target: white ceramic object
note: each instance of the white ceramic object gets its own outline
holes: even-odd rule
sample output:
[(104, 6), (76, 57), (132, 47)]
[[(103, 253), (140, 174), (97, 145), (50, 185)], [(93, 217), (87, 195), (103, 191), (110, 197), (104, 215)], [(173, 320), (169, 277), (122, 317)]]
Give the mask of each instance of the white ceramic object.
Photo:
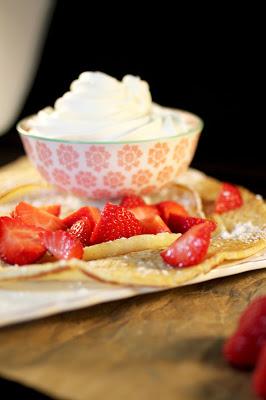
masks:
[(92, 142), (55, 139), (47, 138), (31, 135), (27, 126), (29, 119), (24, 119), (17, 125), (26, 153), (32, 162), (47, 181), (63, 190), (73, 193), (77, 196), (94, 199), (109, 199), (121, 197), (125, 193), (134, 193), (142, 195), (146, 195), (159, 190), (163, 186), (172, 181), (187, 169), (191, 162), (194, 155), (203, 124), (200, 118), (186, 111), (175, 110), (176, 116), (180, 119), (185, 127), (184, 133), (175, 136), (138, 141), (102, 142)]

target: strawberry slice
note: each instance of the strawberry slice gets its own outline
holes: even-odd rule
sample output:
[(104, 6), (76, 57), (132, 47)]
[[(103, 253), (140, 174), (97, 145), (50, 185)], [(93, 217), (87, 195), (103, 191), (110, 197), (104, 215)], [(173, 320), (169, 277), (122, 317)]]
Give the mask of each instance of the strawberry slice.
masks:
[(222, 186), (215, 203), (215, 212), (218, 213), (222, 213), (241, 207), (243, 204), (243, 199), (240, 190), (235, 186), (231, 184), (227, 183), (223, 183)]
[(89, 218), (85, 217), (82, 217), (81, 219), (77, 221), (72, 225), (68, 231), (71, 235), (79, 239), (83, 246), (85, 246), (89, 245), (92, 231), (92, 224)]
[(52, 204), (54, 205), (50, 205), (38, 207), (41, 210), (43, 210), (58, 217), (60, 215), (61, 209), (61, 205), (57, 204)]
[(26, 224), (31, 225), (47, 230), (54, 231), (66, 228), (62, 220), (46, 211), (37, 208), (25, 202), (20, 202), (16, 207), (13, 213), (13, 216), (21, 221)]
[(146, 234), (156, 234), (164, 232), (171, 232), (169, 228), (161, 218), (159, 215), (155, 215), (155, 217), (147, 219), (145, 219), (141, 221), (143, 228), (143, 233)]
[(223, 351), (226, 360), (236, 367), (251, 367), (255, 365), (259, 356), (262, 346), (266, 344), (266, 331), (265, 327), (266, 315), (266, 296), (264, 296), (256, 299), (246, 308), (239, 321), (237, 329), (233, 335), (227, 340), (224, 346)]
[(42, 243), (49, 252), (57, 259), (62, 259), (67, 260), (73, 258), (82, 259), (83, 253), (83, 248), (80, 240), (74, 237), (68, 232), (63, 231), (59, 230), (57, 231), (49, 231), (41, 232), (39, 235)]
[(167, 249), (161, 252), (161, 255), (165, 262), (175, 267), (187, 267), (198, 264), (205, 258), (210, 242), (212, 228), (209, 223), (204, 222), (191, 228), (179, 238)]
[(179, 215), (188, 216), (188, 214), (184, 207), (180, 204), (173, 201), (165, 201), (161, 202), (156, 205), (160, 215), (164, 222), (168, 225), (170, 214), (175, 214)]
[(141, 224), (130, 211), (118, 205), (114, 205), (110, 203), (107, 203), (104, 208), (102, 212), (100, 220), (97, 223), (91, 236), (91, 243), (94, 244), (108, 241), (118, 239), (123, 237), (128, 238), (132, 236), (138, 235), (142, 233), (142, 226)]
[(94, 229), (95, 224), (99, 221), (101, 215), (99, 209), (95, 207), (89, 206), (84, 206), (86, 207), (82, 207), (65, 218), (63, 220), (64, 224), (69, 228), (77, 221), (84, 217), (88, 218), (90, 221), (92, 225), (92, 229)]
[(45, 248), (42, 244), (39, 237), (40, 229), (36, 228), (37, 227), (27, 225), (20, 221), (13, 218), (8, 217), (0, 217), (0, 258), (10, 264), (14, 264), (23, 265), (33, 263), (40, 259), (45, 253)]
[(121, 206), (125, 208), (134, 208), (136, 207), (145, 205), (145, 203), (143, 199), (139, 196), (135, 195), (127, 195), (123, 197), (120, 203), (120, 207)]
[(252, 381), (254, 390), (257, 395), (258, 396), (263, 399), (266, 399), (266, 346), (265, 344), (261, 351), (257, 362), (255, 371), (253, 375)]
[(140, 221), (142, 221), (146, 219), (150, 219), (156, 217), (154, 216), (159, 215), (159, 212), (156, 206), (150, 205), (142, 205), (144, 206), (140, 206), (132, 208), (129, 209), (131, 213), (133, 213), (136, 218)]
[(170, 214), (169, 219), (169, 226), (172, 232), (177, 233), (184, 233), (189, 230), (192, 226), (197, 225), (203, 223), (209, 223), (212, 230), (213, 231), (216, 229), (217, 225), (214, 221), (208, 220), (206, 219), (187, 216), (183, 216), (175, 214)]

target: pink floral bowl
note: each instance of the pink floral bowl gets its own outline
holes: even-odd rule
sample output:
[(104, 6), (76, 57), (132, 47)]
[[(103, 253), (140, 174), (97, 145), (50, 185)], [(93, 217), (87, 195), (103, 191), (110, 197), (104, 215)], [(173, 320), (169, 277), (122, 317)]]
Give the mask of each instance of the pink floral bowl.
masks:
[(175, 136), (146, 140), (135, 142), (131, 141), (123, 142), (85, 142), (46, 138), (30, 134), (28, 126), (28, 118), (21, 121), (17, 127), (27, 155), (46, 181), (64, 191), (71, 192), (78, 196), (98, 200), (117, 198), (129, 193), (144, 195), (157, 191), (166, 184), (172, 181), (186, 170), (191, 162), (194, 155), (203, 124), (200, 118), (190, 113), (179, 110), (174, 111), (185, 122), (187, 129), (182, 133)]

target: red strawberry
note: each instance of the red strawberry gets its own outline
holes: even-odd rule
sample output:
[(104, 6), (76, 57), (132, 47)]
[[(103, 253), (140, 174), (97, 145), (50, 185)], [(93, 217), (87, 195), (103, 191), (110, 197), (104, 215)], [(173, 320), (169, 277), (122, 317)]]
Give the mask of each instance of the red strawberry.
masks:
[(198, 264), (205, 258), (210, 242), (210, 238), (212, 229), (209, 223), (202, 223), (192, 227), (172, 244), (169, 248), (160, 253), (165, 262), (175, 267), (187, 267)]
[(37, 208), (25, 202), (20, 202), (16, 207), (14, 213), (13, 211), (13, 216), (21, 221), (26, 224), (31, 225), (47, 230), (53, 231), (66, 228), (62, 220), (46, 211)]
[(155, 217), (147, 219), (145, 219), (141, 221), (143, 228), (143, 233), (146, 234), (155, 234), (165, 232), (171, 232), (169, 228), (164, 222), (159, 215), (155, 215)]
[(52, 205), (44, 206), (38, 207), (38, 208), (45, 211), (58, 217), (60, 215), (61, 209), (61, 205), (57, 204)]
[(132, 208), (145, 205), (145, 204), (144, 200), (140, 197), (136, 195), (127, 195), (123, 197), (120, 203), (120, 207), (121, 206), (125, 208)]
[(156, 206), (150, 205), (142, 205), (144, 206), (133, 207), (135, 208), (130, 208), (130, 210), (139, 221), (142, 221), (146, 219), (150, 219), (156, 217), (154, 216), (159, 215), (159, 212)]
[(99, 209), (95, 207), (89, 206), (85, 206), (72, 213), (65, 218), (63, 220), (64, 224), (69, 228), (77, 221), (81, 219), (83, 217), (87, 217), (90, 221), (92, 225), (92, 229), (94, 229), (95, 224), (99, 221), (101, 215)]
[(123, 237), (128, 238), (132, 236), (138, 235), (142, 233), (142, 226), (141, 224), (130, 211), (120, 206), (107, 203), (104, 208), (102, 212), (101, 217), (99, 221), (96, 225), (92, 234), (91, 239), (91, 243), (94, 244), (108, 241), (118, 239)]
[(83, 246), (85, 246), (89, 245), (91, 235), (92, 231), (92, 224), (89, 218), (85, 217), (82, 217), (82, 218), (74, 223), (68, 231), (71, 235), (79, 239)]
[(55, 258), (67, 260), (72, 258), (76, 258), (81, 259), (83, 255), (83, 248), (81, 243), (78, 238), (73, 237), (70, 233), (60, 230), (52, 232), (52, 231), (41, 232), (39, 235), (42, 243), (45, 247)]
[(172, 232), (179, 233), (184, 233), (189, 230), (192, 226), (197, 225), (201, 223), (209, 223), (212, 228), (212, 231), (216, 230), (217, 224), (213, 221), (205, 219), (192, 217), (188, 216), (183, 216), (175, 214), (170, 214), (168, 223), (170, 228)]
[(264, 345), (261, 351), (257, 362), (255, 371), (253, 375), (252, 382), (253, 380), (253, 387), (256, 394), (263, 399), (266, 399), (266, 345)]
[(215, 203), (215, 212), (218, 213), (223, 213), (240, 207), (243, 205), (243, 201), (241, 193), (239, 189), (235, 186), (231, 184), (227, 183), (223, 183), (222, 186)]
[(188, 216), (188, 214), (187, 212), (182, 205), (173, 201), (165, 201), (161, 202), (156, 205), (158, 210), (161, 217), (168, 226), (168, 223), (170, 214), (175, 214), (179, 215)]
[(257, 360), (260, 351), (263, 345), (266, 344), (266, 296), (255, 299), (250, 305), (249, 305), (240, 318), (238, 326), (236, 331), (226, 342), (223, 350), (225, 358), (232, 364), (239, 367), (247, 367), (254, 366)]
[(37, 227), (27, 225), (20, 221), (9, 217), (0, 217), (0, 258), (10, 264), (14, 264), (23, 265), (33, 263), (42, 257), (45, 253), (45, 247), (41, 243), (39, 236), (40, 231)]

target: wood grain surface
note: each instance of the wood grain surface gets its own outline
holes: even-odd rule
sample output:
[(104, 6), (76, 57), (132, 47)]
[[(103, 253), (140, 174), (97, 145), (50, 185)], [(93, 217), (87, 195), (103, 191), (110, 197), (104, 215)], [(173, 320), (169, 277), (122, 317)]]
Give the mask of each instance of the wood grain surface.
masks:
[(221, 349), (224, 339), (234, 328), (240, 313), (253, 298), (266, 293), (266, 271), (263, 270), (186, 287), (100, 305), (94, 307), (7, 328), (0, 330), (0, 373), (2, 377), (7, 377), (44, 392), (53, 398), (77, 400), (94, 399), (132, 399), (231, 400), (250, 400), (255, 399), (250, 386), (251, 373), (232, 370), (225, 362), (221, 354)]

